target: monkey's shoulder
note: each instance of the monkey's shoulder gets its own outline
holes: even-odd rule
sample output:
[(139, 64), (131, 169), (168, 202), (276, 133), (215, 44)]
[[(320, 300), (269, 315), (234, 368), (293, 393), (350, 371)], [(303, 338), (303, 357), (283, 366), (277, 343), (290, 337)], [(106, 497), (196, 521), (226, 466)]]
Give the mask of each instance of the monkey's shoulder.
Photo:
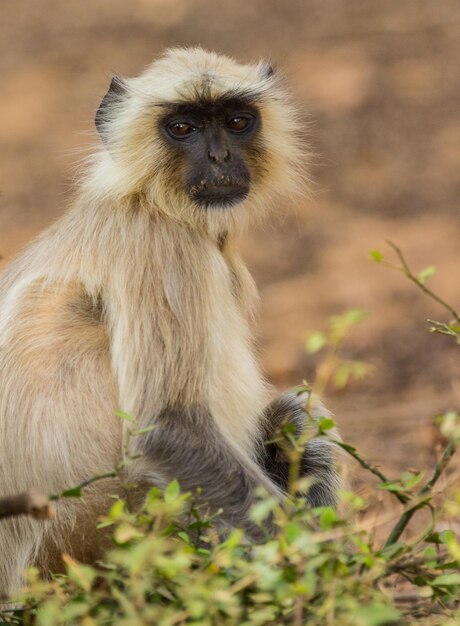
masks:
[(42, 278), (24, 284), (21, 290), (11, 290), (6, 294), (0, 307), (2, 326), (8, 337), (18, 339), (23, 343), (36, 343), (51, 345), (57, 341), (68, 343), (73, 340), (80, 343), (85, 342), (101, 347), (107, 343), (107, 335), (105, 329), (102, 299), (99, 295), (91, 296), (79, 280), (75, 280), (63, 283), (50, 281)]

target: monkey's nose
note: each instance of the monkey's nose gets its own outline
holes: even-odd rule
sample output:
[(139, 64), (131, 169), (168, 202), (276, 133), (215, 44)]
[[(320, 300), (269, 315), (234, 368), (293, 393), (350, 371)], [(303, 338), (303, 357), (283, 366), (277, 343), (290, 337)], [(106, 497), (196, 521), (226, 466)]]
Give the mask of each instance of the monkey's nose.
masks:
[(208, 157), (210, 161), (217, 164), (228, 161), (230, 158), (230, 151), (226, 148), (213, 148), (208, 151)]

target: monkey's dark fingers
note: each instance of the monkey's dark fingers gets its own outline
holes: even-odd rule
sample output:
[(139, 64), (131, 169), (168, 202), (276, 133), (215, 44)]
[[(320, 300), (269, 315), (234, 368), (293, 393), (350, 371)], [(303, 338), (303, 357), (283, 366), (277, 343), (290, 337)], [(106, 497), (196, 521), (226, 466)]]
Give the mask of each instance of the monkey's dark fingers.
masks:
[[(267, 408), (265, 412), (265, 444), (260, 461), (262, 466), (269, 477), (274, 482), (286, 493), (289, 489), (289, 482), (292, 476), (289, 451), (286, 447), (291, 445), (282, 435), (281, 440), (277, 441), (280, 430), (285, 424), (292, 424), (295, 429), (294, 435), (299, 436), (309, 428), (309, 417), (316, 419), (331, 415), (319, 400), (304, 393), (299, 395), (293, 392), (286, 392), (274, 400)], [(324, 437), (313, 437), (306, 443), (296, 476), (310, 478), (312, 483), (306, 495), (311, 506), (335, 506), (337, 502), (337, 495), (341, 482), (339, 473), (336, 467), (337, 448), (332, 441)], [(309, 416), (307, 416), (307, 402), (308, 406)]]
[(264, 421), (266, 440), (271, 439), (272, 435), (285, 424), (294, 424), (296, 428), (296, 435), (300, 435), (308, 424), (307, 413), (309, 418), (316, 420), (322, 417), (331, 417), (331, 414), (317, 397), (306, 392), (299, 394), (292, 391), (287, 391), (276, 398), (266, 407)]

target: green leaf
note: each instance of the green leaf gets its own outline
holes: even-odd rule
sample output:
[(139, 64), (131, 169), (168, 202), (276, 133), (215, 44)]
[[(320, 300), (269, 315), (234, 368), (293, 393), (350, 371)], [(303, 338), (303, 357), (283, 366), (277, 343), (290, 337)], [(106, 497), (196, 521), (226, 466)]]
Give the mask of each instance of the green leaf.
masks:
[(156, 424), (149, 426), (133, 432), (132, 433), (133, 436), (136, 436), (144, 434), (150, 432), (156, 428)]
[(196, 619), (200, 618), (205, 614), (207, 609), (207, 605), (205, 601), (200, 599), (192, 599), (188, 601), (186, 606), (192, 618)]
[(276, 500), (270, 498), (266, 498), (258, 501), (254, 504), (252, 506), (249, 513), (251, 520), (258, 524), (262, 523), (266, 519), (269, 517), (270, 513), (272, 513), (276, 505)]
[(429, 266), (420, 271), (417, 278), (419, 283), (423, 285), (426, 281), (427, 279), (431, 277), (435, 274), (436, 270), (435, 266)]
[[(49, 600), (41, 605), (38, 609), (38, 614), (37, 614), (39, 626), (54, 626), (62, 621), (62, 611), (60, 607), (51, 600)], [(0, 622), (1, 626), (7, 626), (9, 622), (4, 622)]]
[(398, 482), (388, 482), (384, 483), (379, 483), (378, 488), (392, 492), (400, 492), (404, 491), (404, 487)]
[(293, 387), (289, 389), (289, 392), (294, 394), (297, 395), (297, 396), (307, 392), (308, 393), (310, 392), (310, 388), (305, 384), (301, 384)]
[(326, 345), (327, 339), (326, 335), (320, 331), (315, 331), (310, 334), (306, 341), (305, 346), (308, 353), (313, 354), (317, 353), (320, 350)]
[(341, 324), (347, 327), (359, 324), (366, 318), (368, 314), (366, 310), (360, 309), (351, 309), (339, 316), (333, 316), (332, 320), (336, 323), (340, 325)]
[(374, 369), (371, 364), (361, 361), (343, 361), (337, 366), (334, 379), (335, 386), (340, 389), (345, 387), (350, 381), (359, 381), (374, 373)]
[(450, 574), (444, 574), (436, 577), (431, 583), (432, 586), (441, 586), (460, 585), (460, 573), (452, 573)]
[(320, 524), (322, 529), (327, 530), (333, 527), (338, 518), (337, 519), (337, 514), (335, 510), (331, 507), (323, 507), (320, 514)]
[(120, 410), (119, 410), (115, 412), (115, 415), (126, 421), (131, 422), (135, 422), (135, 421), (134, 417), (127, 413)]
[(95, 570), (91, 567), (80, 563), (73, 559), (68, 555), (63, 555), (63, 560), (66, 566), (67, 573), (70, 579), (82, 589), (87, 592), (90, 591), (93, 582), (96, 576)]
[(448, 529), (439, 532), (439, 542), (443, 544), (448, 544), (450, 541), (455, 540), (455, 535), (452, 530)]
[(321, 417), (320, 420), (319, 424), (319, 428), (320, 432), (325, 432), (334, 428), (335, 424), (334, 420), (332, 418), (328, 417)]
[(117, 499), (111, 507), (108, 516), (111, 520), (116, 520), (123, 516), (125, 507), (125, 501), (120, 499)]
[(361, 309), (351, 309), (340, 315), (335, 315), (330, 318), (330, 328), (329, 343), (335, 346), (344, 339), (352, 327), (362, 322), (367, 317), (367, 312)]
[(113, 526), (114, 522), (114, 521), (108, 519), (105, 519), (97, 523), (96, 526), (98, 529), (108, 528), (107, 527)]
[[(430, 543), (440, 544), (443, 543), (438, 532), (430, 532), (425, 538), (425, 542)], [(436, 556), (436, 551), (434, 554), (430, 552), (429, 554), (428, 550), (431, 548), (426, 548), (425, 552), (425, 556), (427, 553), (430, 558)]]
[(406, 544), (398, 542), (400, 543), (395, 543), (387, 546), (382, 549), (379, 553), (381, 557), (388, 561), (404, 551), (406, 548)]
[(180, 488), (179, 484), (177, 480), (174, 480), (168, 484), (164, 491), (164, 499), (166, 503), (170, 503), (176, 500), (180, 495)]
[(113, 536), (115, 541), (120, 544), (126, 543), (134, 539), (139, 539), (143, 537), (143, 534), (133, 526), (130, 524), (124, 523), (117, 527)]
[(380, 251), (376, 250), (371, 250), (369, 254), (369, 259), (370, 259), (377, 263), (381, 263), (384, 258), (383, 254)]
[(348, 363), (341, 363), (337, 368), (334, 377), (334, 382), (335, 386), (339, 389), (343, 389), (347, 384), (349, 380), (351, 372), (350, 367)]
[(418, 472), (404, 479), (404, 485), (407, 490), (411, 489), (419, 483), (423, 477), (424, 473), (422, 472)]
[(359, 607), (356, 612), (354, 622), (356, 626), (381, 626), (399, 623), (400, 615), (399, 611), (391, 606), (383, 604), (379, 602), (375, 602), (366, 606)]
[(235, 548), (240, 545), (243, 539), (244, 535), (243, 531), (240, 529), (234, 529), (222, 543), (220, 547), (222, 549), (227, 549), (231, 550)]
[(290, 522), (286, 525), (285, 530), (285, 536), (288, 543), (291, 544), (301, 535), (301, 530), (298, 524), (297, 524), (293, 522)]
[(77, 497), (81, 497), (82, 495), (82, 488), (80, 487), (75, 487), (61, 492), (60, 497), (69, 498)]

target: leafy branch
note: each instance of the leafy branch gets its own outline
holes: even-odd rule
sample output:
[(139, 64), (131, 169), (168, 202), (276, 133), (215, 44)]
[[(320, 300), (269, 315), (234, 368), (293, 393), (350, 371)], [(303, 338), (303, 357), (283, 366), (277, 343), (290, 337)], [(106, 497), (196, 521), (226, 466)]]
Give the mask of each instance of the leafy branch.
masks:
[(330, 317), (327, 331), (312, 331), (308, 335), (304, 346), (309, 354), (315, 354), (324, 348), (328, 348), (317, 368), (314, 390), (317, 396), (322, 397), (332, 381), (336, 388), (343, 389), (351, 380), (360, 380), (372, 374), (374, 369), (371, 364), (361, 361), (344, 359), (342, 355), (343, 346), (353, 327), (361, 323), (366, 317), (366, 312), (360, 309), (351, 309), (341, 314)]
[[(405, 508), (385, 542), (384, 548), (394, 545), (398, 540), (415, 513), (422, 508), (431, 508), (432, 490), (446, 468), (456, 449), (455, 437), (452, 438), (435, 466), (430, 478), (423, 487), (414, 494), (413, 489), (423, 476), (419, 472), (409, 478), (391, 482), (379, 468), (365, 460), (354, 447), (340, 441), (334, 441), (337, 445), (357, 461), (362, 468), (376, 476), (380, 480), (382, 488), (388, 490)], [(310, 353), (315, 353), (325, 346), (329, 346), (329, 350), (319, 367), (315, 389), (320, 396), (323, 394), (331, 379), (337, 378), (337, 373), (341, 363), (341, 351), (346, 337), (352, 325), (362, 320), (363, 314), (359, 311), (352, 311), (332, 319), (331, 327), (328, 333), (317, 332), (311, 333), (307, 340), (306, 347)], [(401, 264), (398, 266), (384, 261), (381, 253), (375, 250), (370, 253), (370, 259), (401, 272), (428, 296), (448, 311), (455, 321), (451, 325), (430, 320), (432, 331), (451, 335), (460, 338), (460, 317), (456, 310), (433, 291), (425, 285), (425, 281), (436, 272), (433, 266), (427, 267), (416, 275), (411, 270), (400, 248), (389, 240), (388, 245), (394, 250)], [(310, 415), (312, 394), (310, 388), (305, 411)], [(318, 435), (324, 435), (320, 420)]]
[[(401, 272), (429, 297), (445, 309), (453, 317), (453, 322), (448, 324), (432, 320), (428, 320), (431, 325), (430, 331), (453, 336), (460, 342), (460, 315), (452, 306), (426, 285), (426, 280), (435, 273), (435, 268), (431, 265), (415, 275), (410, 268), (401, 249), (391, 241), (387, 240), (387, 244), (394, 250), (401, 264), (400, 266), (396, 266), (383, 260), (383, 255), (377, 250), (370, 251), (370, 258), (376, 262)], [(436, 465), (429, 480), (418, 492), (414, 503), (408, 508), (403, 513), (390, 533), (384, 547), (395, 545), (416, 511), (424, 507), (431, 507), (430, 502), (433, 488), (445, 470), (456, 449), (456, 437), (453, 436)]]
[(399, 269), (418, 287), (428, 296), (439, 304), (450, 313), (456, 322), (460, 323), (460, 317), (456, 310), (436, 293), (426, 286), (425, 281), (428, 277), (434, 274), (435, 268), (432, 266), (421, 271), (418, 276), (415, 276), (411, 270), (400, 248), (391, 241), (387, 240), (387, 244), (395, 251), (402, 265)]
[(370, 259), (394, 270), (401, 272), (425, 294), (442, 307), (449, 313), (452, 319), (451, 323), (440, 322), (429, 319), (430, 327), (430, 332), (434, 332), (447, 335), (452, 336), (460, 343), (460, 316), (457, 310), (426, 285), (426, 280), (435, 274), (435, 266), (429, 266), (423, 269), (416, 275), (411, 269), (402, 251), (397, 245), (386, 239), (387, 244), (394, 250), (401, 264), (402, 265), (395, 265), (384, 260), (384, 256), (379, 250), (372, 250), (369, 254)]
[[(361, 467), (378, 477), (383, 484), (389, 484), (390, 480), (382, 473), (378, 467), (367, 462), (357, 451), (353, 446), (339, 441), (334, 441), (338, 446), (345, 451), (359, 463)], [(392, 494), (398, 499), (400, 503), (405, 504), (410, 500), (411, 497), (399, 491), (391, 491)]]

